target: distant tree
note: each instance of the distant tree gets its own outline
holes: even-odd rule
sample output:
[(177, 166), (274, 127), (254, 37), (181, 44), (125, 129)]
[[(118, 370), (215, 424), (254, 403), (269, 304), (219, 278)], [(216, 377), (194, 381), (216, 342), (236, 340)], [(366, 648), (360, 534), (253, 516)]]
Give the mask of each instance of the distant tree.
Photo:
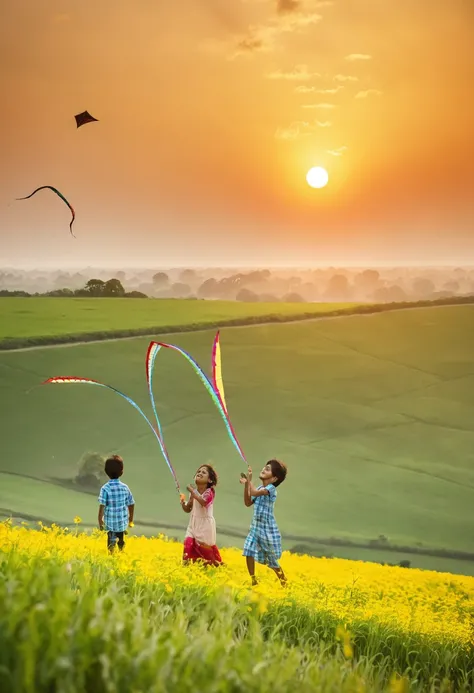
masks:
[(148, 298), (148, 297), (145, 293), (138, 291), (135, 290), (130, 292), (126, 292), (123, 297), (130, 298)]
[(191, 269), (186, 269), (181, 272), (179, 276), (179, 280), (184, 283), (191, 284), (196, 280), (197, 276), (197, 274), (195, 270)]
[(188, 296), (191, 292), (191, 288), (188, 284), (177, 282), (171, 285), (170, 294), (175, 298), (183, 298)]
[(334, 274), (330, 279), (325, 293), (328, 299), (335, 301), (344, 301), (348, 300), (349, 294), (349, 283), (347, 277), (341, 274)]
[(112, 278), (107, 281), (104, 286), (103, 293), (103, 297), (123, 297), (125, 293), (122, 283), (117, 278)]
[(279, 298), (273, 294), (270, 294), (264, 293), (260, 295), (260, 302), (271, 303), (277, 303), (279, 302)]
[(432, 295), (435, 290), (435, 286), (432, 280), (427, 278), (419, 277), (414, 280), (413, 285), (413, 289), (416, 296), (423, 299), (427, 299)]
[(0, 290), (0, 297), (29, 297), (32, 295), (27, 292), (19, 290), (12, 290), (14, 291), (7, 290), (3, 289), (5, 290)]
[(169, 283), (169, 277), (166, 273), (162, 272), (157, 272), (157, 273), (153, 275), (152, 279), (154, 286), (159, 289), (167, 287)]
[(73, 290), (66, 288), (62, 288), (64, 289), (58, 289), (51, 291), (46, 294), (49, 297), (71, 297), (75, 295), (75, 293)]
[(102, 296), (104, 291), (105, 284), (104, 280), (93, 278), (86, 283), (85, 288), (89, 295), (96, 297)]
[(82, 455), (78, 465), (78, 472), (74, 480), (75, 483), (89, 490), (99, 490), (101, 486), (106, 480), (107, 478), (104, 471), (105, 457), (97, 452), (87, 452)]
[(355, 275), (354, 280), (354, 286), (359, 289), (366, 294), (370, 294), (374, 292), (379, 286), (380, 279), (380, 275), (378, 271), (369, 269)]
[(295, 292), (291, 292), (283, 296), (282, 301), (288, 303), (297, 303), (306, 302), (304, 298), (299, 294)]
[(455, 294), (459, 291), (460, 287), (459, 282), (455, 281), (449, 281), (444, 284), (443, 289), (453, 294)]
[(126, 282), (126, 273), (123, 271), (119, 271), (115, 273), (115, 274), (118, 280), (119, 279), (122, 284), (125, 280)]
[(214, 298), (218, 293), (218, 283), (215, 278), (209, 278), (202, 283), (198, 290), (198, 296), (204, 298)]
[(237, 293), (236, 300), (244, 302), (259, 302), (259, 296), (254, 292), (248, 289), (244, 288)]
[(383, 303), (402, 302), (407, 300), (407, 296), (404, 290), (400, 286), (396, 285), (385, 287), (381, 287), (375, 290), (373, 294), (373, 297), (376, 302)]

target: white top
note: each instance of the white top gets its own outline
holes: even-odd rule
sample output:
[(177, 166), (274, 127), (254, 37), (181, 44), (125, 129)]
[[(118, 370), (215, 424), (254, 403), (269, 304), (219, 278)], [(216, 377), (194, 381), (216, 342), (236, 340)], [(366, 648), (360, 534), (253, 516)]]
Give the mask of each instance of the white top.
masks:
[(190, 518), (185, 537), (193, 537), (198, 543), (210, 546), (216, 545), (216, 525), (213, 513), (213, 503), (215, 495), (214, 489), (210, 488), (203, 492), (202, 497), (206, 502), (206, 506), (202, 506), (196, 499), (193, 499), (193, 504)]

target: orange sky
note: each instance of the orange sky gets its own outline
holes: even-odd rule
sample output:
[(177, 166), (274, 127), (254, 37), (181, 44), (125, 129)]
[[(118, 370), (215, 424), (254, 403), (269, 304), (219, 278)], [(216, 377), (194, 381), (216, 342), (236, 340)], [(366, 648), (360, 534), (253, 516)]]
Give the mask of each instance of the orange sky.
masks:
[[(295, 264), (392, 261), (474, 261), (474, 3), (466, 0), (211, 0), (0, 0), (0, 265), (93, 265), (109, 263), (164, 265), (207, 264)], [(23, 203), (13, 201), (45, 183), (59, 188), (76, 208), (75, 240), (69, 236), (69, 210), (48, 190)], [(313, 164), (327, 167), (331, 182), (324, 191), (310, 190), (305, 181), (305, 173)], [(99, 121), (76, 130), (73, 115), (87, 108)]]

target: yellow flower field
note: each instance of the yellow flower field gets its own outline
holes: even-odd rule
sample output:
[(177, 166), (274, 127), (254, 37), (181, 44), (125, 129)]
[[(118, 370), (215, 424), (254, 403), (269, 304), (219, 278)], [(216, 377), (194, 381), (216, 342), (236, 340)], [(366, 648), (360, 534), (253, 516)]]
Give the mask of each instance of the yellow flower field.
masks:
[[(294, 606), (330, 616), (334, 622), (343, 624), (355, 632), (360, 624), (388, 627), (389, 631), (405, 637), (420, 636), (428, 643), (453, 646), (468, 652), (474, 644), (473, 616), (474, 612), (474, 578), (414, 569), (407, 569), (346, 560), (305, 557), (284, 553), (281, 562), (289, 581), (288, 588), (282, 589), (273, 573), (263, 566), (258, 566), (259, 585), (253, 590), (253, 599), (259, 598), (259, 610), (263, 613), (270, 608)], [(16, 551), (30, 556), (55, 557), (67, 564), (75, 559), (106, 566), (117, 576), (133, 576), (138, 583), (161, 583), (169, 593), (194, 586), (206, 589), (210, 594), (227, 586), (240, 598), (248, 597), (250, 589), (244, 560), (239, 549), (225, 549), (221, 552), (225, 565), (217, 569), (204, 569), (198, 566), (186, 567), (181, 566), (182, 546), (163, 537), (155, 538), (128, 536), (124, 553), (108, 557), (105, 535), (95, 531), (92, 535), (74, 530), (66, 532), (55, 527), (35, 531), (22, 527), (13, 527), (8, 523), (0, 523), (0, 550), (4, 552)]]

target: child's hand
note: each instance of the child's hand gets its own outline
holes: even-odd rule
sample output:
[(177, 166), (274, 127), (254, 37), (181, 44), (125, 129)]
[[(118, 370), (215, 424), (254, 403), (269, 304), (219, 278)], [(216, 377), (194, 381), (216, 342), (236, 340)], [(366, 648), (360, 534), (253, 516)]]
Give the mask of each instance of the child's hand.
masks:
[(250, 466), (248, 466), (247, 480), (250, 482), (252, 481), (252, 470)]
[(187, 487), (187, 490), (192, 494), (193, 494), (194, 488), (195, 487), (191, 484), (190, 483)]
[(239, 478), (240, 483), (244, 485), (245, 484), (247, 483), (247, 478), (245, 474), (243, 473), (240, 474), (240, 480)]

